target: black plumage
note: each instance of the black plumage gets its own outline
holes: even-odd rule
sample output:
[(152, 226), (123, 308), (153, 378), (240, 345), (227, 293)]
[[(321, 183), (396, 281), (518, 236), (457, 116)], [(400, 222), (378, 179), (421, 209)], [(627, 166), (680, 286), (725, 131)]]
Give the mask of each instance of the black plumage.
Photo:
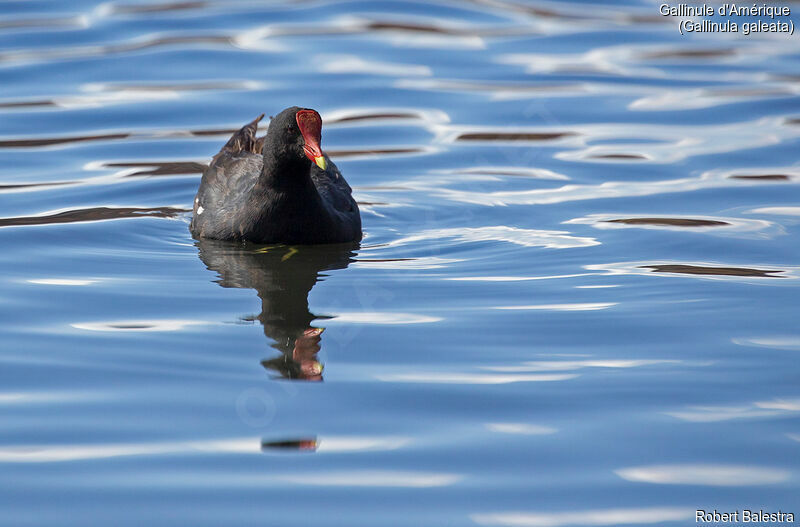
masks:
[(320, 149), (321, 119), (315, 110), (290, 107), (271, 119), (266, 137), (256, 138), (257, 126), (263, 115), (236, 132), (213, 159), (204, 173), (195, 199), (190, 229), (194, 237), (227, 240), (242, 240), (256, 243), (317, 244), (359, 241), (362, 236), (360, 215), (350, 187), (337, 167)]

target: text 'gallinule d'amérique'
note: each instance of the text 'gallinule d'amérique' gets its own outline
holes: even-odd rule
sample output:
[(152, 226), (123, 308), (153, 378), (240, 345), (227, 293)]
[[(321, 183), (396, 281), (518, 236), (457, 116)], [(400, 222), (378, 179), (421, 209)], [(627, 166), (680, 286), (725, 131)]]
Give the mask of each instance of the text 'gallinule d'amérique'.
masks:
[(254, 243), (317, 244), (359, 241), (362, 236), (360, 215), (350, 187), (336, 166), (321, 150), (321, 117), (315, 110), (290, 107), (271, 119), (266, 136), (257, 139), (256, 131), (263, 114), (235, 133), (214, 158), (204, 173), (194, 201), (193, 216), (190, 226), (191, 234), (197, 238), (249, 241)]

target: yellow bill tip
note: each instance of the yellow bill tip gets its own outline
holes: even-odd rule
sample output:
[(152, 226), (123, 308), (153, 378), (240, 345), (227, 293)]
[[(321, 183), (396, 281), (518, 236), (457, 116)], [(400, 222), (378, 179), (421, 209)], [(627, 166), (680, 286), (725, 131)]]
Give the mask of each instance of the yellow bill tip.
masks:
[(326, 170), (326, 168), (327, 164), (324, 156), (315, 156), (314, 159), (315, 164), (322, 170)]

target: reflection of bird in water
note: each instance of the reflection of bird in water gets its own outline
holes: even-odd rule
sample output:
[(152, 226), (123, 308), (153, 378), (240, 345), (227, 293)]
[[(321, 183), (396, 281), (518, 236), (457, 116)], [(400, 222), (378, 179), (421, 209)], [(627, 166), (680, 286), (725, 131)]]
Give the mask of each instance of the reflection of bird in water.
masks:
[(308, 294), (324, 270), (345, 269), (353, 259), (359, 244), (346, 244), (290, 247), (286, 246), (262, 246), (212, 240), (198, 240), (199, 256), (206, 266), (219, 274), (218, 283), (223, 287), (255, 289), (262, 302), (261, 313), (247, 319), (257, 320), (263, 325), (265, 335), (276, 342), (271, 346), (282, 353), (279, 357), (261, 362), (265, 368), (276, 371), (283, 377), (293, 379), (322, 380), (322, 367), (315, 356), (319, 352), (322, 329), (309, 326), (316, 317), (308, 309)]

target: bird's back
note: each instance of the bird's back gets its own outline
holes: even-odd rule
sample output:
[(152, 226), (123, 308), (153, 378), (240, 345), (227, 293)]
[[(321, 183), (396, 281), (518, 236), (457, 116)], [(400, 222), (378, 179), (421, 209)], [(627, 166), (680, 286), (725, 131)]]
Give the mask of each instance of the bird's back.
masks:
[(242, 228), (248, 221), (248, 198), (259, 177), (263, 163), (260, 155), (246, 152), (234, 153), (221, 152), (204, 171), (200, 186), (194, 201), (191, 231), (196, 237), (201, 237), (218, 239), (239, 238), (243, 232)]
[(256, 137), (257, 126), (263, 114), (233, 134), (205, 170), (193, 206), (193, 217), (190, 227), (192, 234), (196, 237), (219, 239), (234, 239), (241, 238), (248, 214), (247, 200), (253, 187), (257, 182), (263, 166), (261, 151), (263, 140)]

